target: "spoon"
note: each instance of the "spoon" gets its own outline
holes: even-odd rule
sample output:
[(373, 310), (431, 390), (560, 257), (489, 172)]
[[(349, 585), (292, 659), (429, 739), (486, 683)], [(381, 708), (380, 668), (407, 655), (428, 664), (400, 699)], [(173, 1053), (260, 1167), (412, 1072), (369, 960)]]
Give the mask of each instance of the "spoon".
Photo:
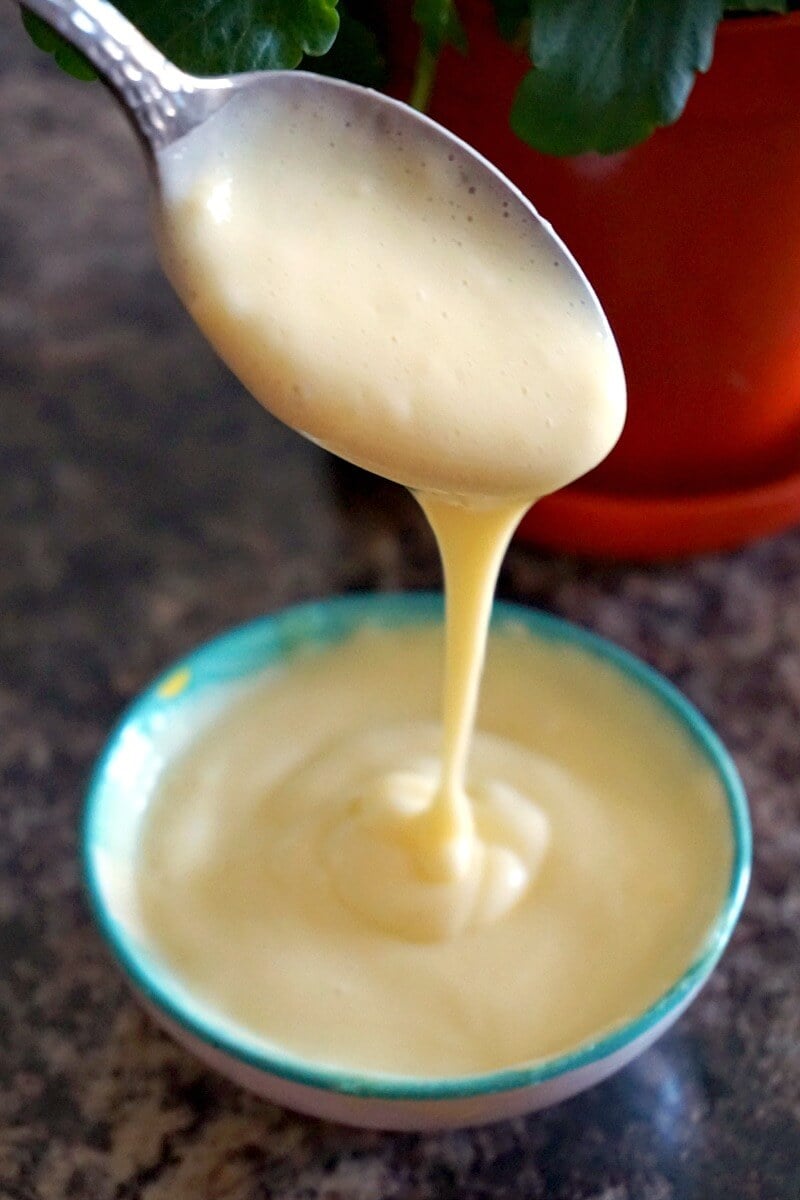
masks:
[[(185, 305), (228, 366), (270, 412), (336, 454), (416, 490), (440, 543), (447, 588), (446, 708), (443, 780), (415, 830), (427, 876), (438, 883), (472, 876), (476, 841), (464, 777), (493, 594), (502, 555), (525, 507), (593, 467), (616, 441), (624, 412), (622, 375), (614, 340), (596, 296), (570, 253), (521, 192), (471, 147), (414, 109), (369, 89), (302, 71), (265, 72), (207, 79), (187, 75), (166, 59), (106, 0), (22, 0), (88, 57), (120, 100), (145, 146), (163, 210), (162, 261)], [(499, 904), (507, 874), (528, 878), (522, 863), (487, 857), (486, 884)], [(485, 401), (504, 376), (510, 381), (505, 402)], [(530, 375), (540, 385), (541, 397), (527, 401)], [(502, 312), (502, 323), (481, 320), (484, 310)], [(347, 251), (338, 257), (328, 249), (338, 238)]]
[(204, 79), (184, 72), (159, 52), (113, 5), (103, 0), (24, 0), (24, 7), (37, 15), (86, 56), (122, 105), (144, 147), (158, 189), (164, 181), (159, 166), (160, 156), (213, 117), (221, 108), (247, 93), (247, 103), (288, 111), (299, 104), (346, 105), (352, 118), (374, 122), (383, 116), (405, 143), (413, 142), (428, 154), (440, 156), (461, 172), (465, 181), (476, 180), (496, 199), (498, 220), (511, 212), (526, 222), (532, 242), (558, 262), (575, 289), (575, 301), (591, 311), (600, 336), (611, 336), (607, 319), (592, 289), (571, 253), (523, 194), (485, 158), (459, 138), (408, 105), (368, 88), (303, 71), (263, 71)]

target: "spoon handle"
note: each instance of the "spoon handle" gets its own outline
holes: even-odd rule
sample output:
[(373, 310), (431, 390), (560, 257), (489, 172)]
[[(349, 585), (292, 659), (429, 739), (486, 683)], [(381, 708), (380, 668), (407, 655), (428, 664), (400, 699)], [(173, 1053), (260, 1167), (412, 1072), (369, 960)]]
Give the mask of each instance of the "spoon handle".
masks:
[(41, 18), (86, 56), (123, 105), (137, 132), (151, 153), (166, 146), (200, 123), (231, 85), (228, 79), (203, 80), (184, 73), (160, 53), (118, 10), (105, 0), (22, 0), (23, 6)]

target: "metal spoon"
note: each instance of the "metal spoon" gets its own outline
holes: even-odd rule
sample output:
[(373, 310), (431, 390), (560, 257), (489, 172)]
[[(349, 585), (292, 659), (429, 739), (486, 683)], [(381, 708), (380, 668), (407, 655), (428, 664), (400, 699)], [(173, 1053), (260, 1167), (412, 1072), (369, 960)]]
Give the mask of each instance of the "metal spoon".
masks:
[(236, 89), (259, 86), (261, 79), (268, 79), (267, 73), (203, 79), (186, 74), (167, 59), (115, 8), (104, 0), (24, 0), (22, 7), (36, 14), (86, 57), (119, 100), (148, 152), (153, 156), (187, 134), (228, 101)]
[(119, 100), (145, 148), (158, 188), (162, 180), (158, 159), (234, 99), (247, 99), (247, 103), (286, 110), (307, 103), (345, 107), (349, 118), (373, 122), (384, 120), (394, 136), (400, 134), (406, 145), (413, 141), (430, 156), (439, 155), (460, 171), (466, 186), (477, 182), (496, 199), (498, 219), (513, 214), (527, 223), (532, 241), (561, 265), (575, 288), (575, 301), (593, 311), (600, 335), (612, 337), (604, 312), (578, 264), (550, 226), (516, 187), (474, 149), (436, 123), (405, 104), (370, 89), (303, 71), (267, 71), (200, 79), (181, 70), (157, 50), (118, 10), (104, 0), (24, 0), (23, 6), (40, 17), (86, 56)]

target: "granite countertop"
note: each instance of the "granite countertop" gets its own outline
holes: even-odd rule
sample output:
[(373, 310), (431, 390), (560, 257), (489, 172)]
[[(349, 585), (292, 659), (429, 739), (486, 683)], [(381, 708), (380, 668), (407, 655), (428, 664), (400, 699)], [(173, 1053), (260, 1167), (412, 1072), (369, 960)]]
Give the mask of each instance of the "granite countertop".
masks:
[(438, 586), (435, 548), (414, 505), (401, 491), (341, 467), (267, 417), (230, 377), (195, 332), (158, 272), (147, 227), (144, 171), (133, 138), (105, 92), (67, 80), (26, 43), (12, 5), (0, 11), (0, 767), (0, 1197), (4, 1200), (257, 1200), (448, 1200), (795, 1200), (800, 1194), (800, 530), (742, 552), (656, 568), (587, 564), (513, 546), (503, 571), (500, 593), (579, 621), (632, 649), (676, 681), (710, 718), (735, 755), (751, 797), (756, 843), (755, 879), (734, 941), (700, 999), (659, 1044), (613, 1080), (547, 1113), (489, 1128), (433, 1137), (350, 1131), (288, 1114), (216, 1078), (159, 1032), (134, 1004), (89, 919), (78, 874), (76, 830), (86, 775), (114, 719), (134, 693), (177, 655), (225, 627), (297, 600), (347, 591)]

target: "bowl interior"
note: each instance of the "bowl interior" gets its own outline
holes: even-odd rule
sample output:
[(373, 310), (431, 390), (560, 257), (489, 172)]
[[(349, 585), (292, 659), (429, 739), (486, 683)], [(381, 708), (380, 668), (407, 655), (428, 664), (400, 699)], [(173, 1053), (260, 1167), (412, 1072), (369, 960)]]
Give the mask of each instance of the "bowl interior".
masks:
[(571, 624), (527, 608), (497, 602), (492, 627), (523, 626), (535, 637), (565, 642), (612, 665), (664, 707), (666, 717), (684, 727), (719, 776), (727, 801), (733, 845), (732, 869), (725, 901), (695, 960), (662, 996), (634, 1020), (564, 1055), (475, 1077), (425, 1080), (353, 1073), (305, 1062), (236, 1026), (195, 996), (157, 959), (133, 916), (134, 862), (141, 821), (162, 770), (220, 710), (258, 681), (264, 670), (311, 644), (335, 643), (365, 624), (393, 627), (442, 621), (442, 597), (428, 594), (350, 597), (302, 605), (242, 626), (198, 648), (155, 681), (122, 716), (93, 774), (86, 803), (82, 842), (85, 876), (92, 908), (102, 931), (129, 978), (147, 999), (191, 1034), (249, 1066), (307, 1086), (384, 1099), (450, 1099), (528, 1087), (601, 1060), (644, 1035), (682, 1005), (715, 967), (738, 917), (750, 877), (751, 835), (746, 799), (738, 773), (723, 745), (694, 707), (660, 675), (618, 647)]

